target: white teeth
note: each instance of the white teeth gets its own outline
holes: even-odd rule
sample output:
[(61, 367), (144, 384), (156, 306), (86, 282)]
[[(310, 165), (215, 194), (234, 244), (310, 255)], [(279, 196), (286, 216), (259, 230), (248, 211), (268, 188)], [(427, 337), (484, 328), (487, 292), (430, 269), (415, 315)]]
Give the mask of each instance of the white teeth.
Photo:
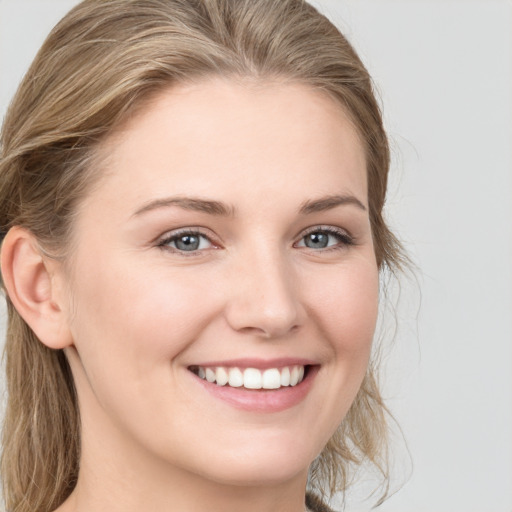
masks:
[(262, 387), (265, 389), (277, 389), (281, 386), (281, 382), (280, 373), (278, 369), (268, 369), (263, 372), (263, 383)]
[(215, 371), (216, 377), (216, 381), (217, 385), (222, 386), (226, 385), (228, 383), (229, 377), (227, 371), (222, 367), (218, 367), (220, 368), (216, 368), (216, 373)]
[(282, 369), (281, 374), (281, 385), (284, 386), (289, 386), (290, 384), (290, 371), (289, 367), (286, 367)]
[(244, 382), (244, 377), (241, 371), (237, 368), (233, 368), (229, 369), (229, 386), (234, 387), (239, 387), (243, 386)]
[(248, 389), (262, 389), (262, 376), (261, 371), (253, 368), (248, 368), (244, 370), (244, 387)]
[[(210, 368), (206, 368), (205, 372), (206, 374), (206, 379), (207, 381), (212, 383), (216, 381), (216, 376), (215, 371)], [(202, 378), (199, 372), (198, 376)], [(201, 369), (200, 367), (199, 370)]]
[(298, 382), (299, 373), (298, 366), (297, 368), (296, 366), (292, 368), (290, 375), (290, 386), (295, 386)]
[(196, 374), (201, 378), (211, 383), (215, 383), (220, 386), (241, 387), (248, 389), (277, 389), (288, 386), (295, 386), (304, 379), (305, 366), (296, 366), (277, 368), (271, 368), (263, 370), (252, 368), (241, 369), (236, 367), (217, 367), (213, 368), (207, 367), (196, 367)]

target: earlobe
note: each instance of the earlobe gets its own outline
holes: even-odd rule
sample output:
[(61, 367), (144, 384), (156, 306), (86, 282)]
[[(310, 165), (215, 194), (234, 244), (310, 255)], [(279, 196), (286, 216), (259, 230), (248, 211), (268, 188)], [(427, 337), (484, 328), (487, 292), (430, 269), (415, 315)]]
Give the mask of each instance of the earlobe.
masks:
[(62, 290), (57, 284), (54, 272), (58, 265), (54, 260), (50, 260), (41, 251), (33, 234), (29, 231), (20, 227), (14, 227), (9, 230), (2, 244), (0, 261), (3, 281), (9, 298), (18, 312), (43, 344), (53, 349), (60, 349), (72, 344), (72, 339), (68, 326), (63, 301)]

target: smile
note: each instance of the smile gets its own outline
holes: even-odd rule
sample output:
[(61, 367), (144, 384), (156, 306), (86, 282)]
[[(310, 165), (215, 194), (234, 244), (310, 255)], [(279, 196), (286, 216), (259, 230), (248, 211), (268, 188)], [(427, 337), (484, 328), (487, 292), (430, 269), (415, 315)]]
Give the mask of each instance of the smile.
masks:
[(298, 405), (307, 397), (320, 370), (321, 365), (315, 361), (292, 359), (286, 360), (241, 359), (228, 361), (220, 361), (188, 366), (189, 374), (194, 376), (194, 380), (211, 396), (224, 402), (233, 407), (254, 413), (276, 413)]
[(190, 370), (200, 378), (210, 383), (215, 383), (219, 386), (227, 386), (235, 388), (243, 388), (251, 390), (257, 390), (261, 389), (274, 390), (284, 387), (293, 387), (299, 384), (303, 381), (305, 374), (305, 365), (294, 365), (277, 368), (269, 368), (262, 370), (256, 368), (222, 367), (206, 367), (196, 366), (190, 367)]

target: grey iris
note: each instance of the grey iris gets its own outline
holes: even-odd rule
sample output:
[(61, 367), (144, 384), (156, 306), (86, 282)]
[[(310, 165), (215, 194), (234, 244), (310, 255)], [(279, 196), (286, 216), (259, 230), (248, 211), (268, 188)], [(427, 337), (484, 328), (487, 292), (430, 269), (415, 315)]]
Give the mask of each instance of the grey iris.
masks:
[(178, 238), (175, 242), (176, 248), (183, 251), (193, 251), (198, 249), (200, 244), (200, 237), (193, 235), (183, 235)]
[(324, 248), (328, 246), (329, 236), (328, 234), (320, 232), (314, 232), (316, 233), (311, 233), (306, 236), (304, 241), (305, 245), (309, 248), (320, 249)]

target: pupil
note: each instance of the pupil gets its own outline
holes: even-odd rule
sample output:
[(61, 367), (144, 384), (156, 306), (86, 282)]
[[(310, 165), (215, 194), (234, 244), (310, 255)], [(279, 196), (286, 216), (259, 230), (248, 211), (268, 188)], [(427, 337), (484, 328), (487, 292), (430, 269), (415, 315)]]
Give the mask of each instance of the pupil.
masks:
[(328, 243), (328, 235), (324, 233), (319, 232), (315, 233), (309, 234), (306, 240), (306, 246), (313, 248), (323, 248), (327, 247)]
[(179, 250), (190, 251), (197, 250), (199, 246), (199, 237), (192, 235), (184, 235), (179, 238), (176, 242), (176, 246)]

